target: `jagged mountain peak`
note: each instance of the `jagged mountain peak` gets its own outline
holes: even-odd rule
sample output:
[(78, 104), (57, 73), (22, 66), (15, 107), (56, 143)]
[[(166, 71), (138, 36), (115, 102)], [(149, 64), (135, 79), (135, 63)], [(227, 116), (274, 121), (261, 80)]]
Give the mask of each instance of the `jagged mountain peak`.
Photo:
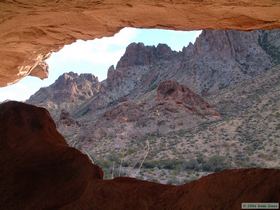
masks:
[(177, 52), (173, 51), (172, 50), (169, 46), (165, 44), (161, 44), (161, 43), (156, 46), (146, 46), (142, 43), (141, 42), (139, 43), (132, 43), (128, 45), (124, 54), (118, 63), (116, 68), (125, 68), (131, 66), (145, 65), (149, 65), (161, 59), (167, 59), (171, 56)]
[(63, 81), (67, 81), (74, 80), (72, 81), (81, 80), (85, 80), (94, 82), (98, 82), (98, 77), (97, 77), (94, 75), (90, 73), (84, 73), (80, 74), (70, 71), (72, 72), (68, 72), (64, 73), (60, 76), (58, 78), (55, 82), (54, 84), (57, 83), (59, 83)]
[(53, 84), (48, 87), (41, 88), (41, 89), (29, 98), (26, 102), (29, 103), (34, 104), (45, 107), (54, 112), (53, 115), (54, 116), (58, 115), (56, 113), (63, 109), (70, 111), (84, 102), (99, 92), (100, 86), (101, 85), (97, 77), (89, 73), (79, 74), (72, 72), (68, 72), (61, 75)]
[[(122, 97), (136, 98), (154, 89), (159, 85), (160, 81), (169, 80), (175, 80), (188, 87), (196, 93), (202, 95), (211, 94), (245, 79), (249, 79), (271, 67), (273, 64), (271, 55), (278, 55), (278, 45), (276, 41), (279, 33), (279, 30), (265, 32), (261, 31), (248, 32), (215, 30), (204, 30), (196, 40), (194, 44), (191, 43), (180, 52), (172, 51), (168, 45), (164, 44), (159, 44), (156, 46), (146, 46), (142, 43), (132, 43), (128, 45), (124, 54), (119, 61), (116, 67), (112, 66), (108, 69), (107, 79), (102, 84), (105, 95), (99, 94), (96, 100), (92, 100), (87, 105), (93, 109), (90, 110), (102, 109), (103, 105), (110, 104)], [(73, 72), (69, 72), (62, 75), (50, 88), (53, 88), (57, 94), (58, 101), (63, 100), (67, 97), (74, 101), (78, 98), (83, 98), (87, 99), (95, 95), (99, 90), (100, 85), (97, 78), (90, 74), (83, 74), (79, 75)], [(49, 92), (43, 89), (40, 98), (46, 98)], [(98, 90), (92, 92), (91, 89)], [(79, 95), (81, 91), (83, 96)]]

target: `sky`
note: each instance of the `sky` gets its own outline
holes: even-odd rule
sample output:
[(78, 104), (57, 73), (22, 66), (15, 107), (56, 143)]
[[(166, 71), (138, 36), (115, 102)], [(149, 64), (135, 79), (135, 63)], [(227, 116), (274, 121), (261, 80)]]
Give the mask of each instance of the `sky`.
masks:
[(146, 45), (157, 45), (160, 43), (164, 43), (170, 46), (172, 50), (180, 51), (183, 46), (187, 46), (190, 42), (194, 43), (201, 31), (179, 31), (155, 29), (147, 29), (125, 28), (112, 37), (104, 37), (104, 38), (87, 41), (78, 40), (70, 45), (65, 45), (60, 51), (53, 53), (46, 61), (49, 66), (49, 76), (46, 80), (41, 80), (38, 78), (29, 76), (12, 85), (6, 87), (0, 88), (0, 101), (11, 100), (24, 101), (28, 99), (28, 98), (42, 87), (46, 87), (55, 82), (56, 79), (63, 73), (72, 71), (78, 73), (91, 73), (98, 77), (100, 82), (106, 78), (108, 68), (112, 65), (116, 65), (118, 61), (124, 53), (127, 46), (128, 45), (133, 42), (142, 42)]

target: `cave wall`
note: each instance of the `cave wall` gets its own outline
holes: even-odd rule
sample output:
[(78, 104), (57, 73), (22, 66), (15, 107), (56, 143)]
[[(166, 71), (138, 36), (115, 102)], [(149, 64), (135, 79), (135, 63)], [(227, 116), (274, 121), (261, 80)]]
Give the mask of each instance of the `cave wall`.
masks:
[(246, 30), (280, 28), (280, 1), (274, 0), (185, 0), (55, 0), (1, 0), (0, 6), (0, 87), (11, 84), (28, 75), (32, 75), (45, 79), (48, 75), (47, 65), (43, 62), (53, 51), (57, 51), (65, 45), (73, 42), (78, 39), (88, 40), (105, 36), (111, 36), (124, 27), (153, 28), (180, 30), (209, 29), (233, 29)]

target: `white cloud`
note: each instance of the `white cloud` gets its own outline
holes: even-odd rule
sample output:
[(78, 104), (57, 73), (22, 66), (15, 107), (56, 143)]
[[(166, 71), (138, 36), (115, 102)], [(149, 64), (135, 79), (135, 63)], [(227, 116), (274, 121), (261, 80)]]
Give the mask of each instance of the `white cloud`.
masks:
[(67, 45), (62, 49), (58, 52), (52, 54), (52, 55), (48, 60), (49, 64), (54, 64), (57, 62), (78, 62), (82, 63), (84, 61), (94, 64), (100, 64), (104, 63), (108, 64), (108, 62), (112, 62), (116, 60), (116, 56), (119, 58), (124, 51), (125, 47), (133, 40), (137, 33), (137, 29), (131, 28), (125, 28), (118, 33), (111, 37), (105, 37), (101, 39), (97, 39), (90, 41), (85, 41), (79, 40), (74, 43), (70, 45)]

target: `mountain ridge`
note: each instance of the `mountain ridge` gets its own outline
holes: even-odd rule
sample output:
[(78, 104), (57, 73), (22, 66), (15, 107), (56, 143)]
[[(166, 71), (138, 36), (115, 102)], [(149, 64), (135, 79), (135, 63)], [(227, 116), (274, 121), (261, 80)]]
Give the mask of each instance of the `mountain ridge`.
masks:
[[(165, 183), (172, 180), (172, 172), (179, 173), (174, 182), (183, 182), (186, 171), (190, 170), (187, 180), (199, 177), (217, 170), (247, 166), (252, 167), (260, 165), (276, 167), (280, 164), (276, 157), (280, 150), (275, 138), (279, 135), (275, 121), (277, 114), (274, 109), (278, 109), (277, 94), (258, 95), (260, 90), (267, 86), (272, 90), (269, 78), (273, 75), (278, 79), (278, 72), (271, 69), (278, 69), (280, 48), (280, 30), (246, 32), (230, 31), (204, 30), (194, 43), (182, 48), (180, 52), (172, 51), (165, 43), (157, 46), (146, 46), (142, 43), (133, 43), (129, 45), (117, 65), (109, 67), (107, 79), (101, 82), (97, 81), (93, 87), (95, 91), (83, 100), (79, 100), (76, 106), (62, 106), (54, 111), (49, 110), (56, 121), (60, 132), (65, 136), (69, 144), (88, 154), (102, 166), (107, 175), (115, 164), (126, 165), (125, 169), (117, 172), (145, 179), (151, 179), (158, 178), (160, 182)], [(257, 109), (266, 109), (263, 104), (273, 107), (273, 111), (266, 111), (264, 115), (269, 116), (272, 121), (268, 121), (257, 114)], [(135, 167), (143, 157), (149, 147), (147, 159), (143, 165), (143, 173)], [(266, 156), (266, 150), (272, 150), (276, 147), (276, 155), (271, 155), (274, 165)], [(247, 84), (255, 81), (265, 86), (257, 89)], [(265, 135), (272, 135), (272, 146), (265, 139)], [(163, 177), (152, 171), (159, 167), (159, 173), (167, 173)], [(267, 122), (262, 128), (257, 124), (258, 120)], [(36, 104), (32, 99), (27, 102), (46, 107), (46, 103)], [(257, 129), (262, 129), (263, 134), (259, 133)], [(245, 135), (249, 130), (252, 136)], [(278, 83), (274, 82), (275, 88), (278, 88)], [(263, 103), (255, 97), (263, 99)], [(268, 100), (274, 101), (269, 105)], [(275, 130), (270, 130), (269, 125)]]

